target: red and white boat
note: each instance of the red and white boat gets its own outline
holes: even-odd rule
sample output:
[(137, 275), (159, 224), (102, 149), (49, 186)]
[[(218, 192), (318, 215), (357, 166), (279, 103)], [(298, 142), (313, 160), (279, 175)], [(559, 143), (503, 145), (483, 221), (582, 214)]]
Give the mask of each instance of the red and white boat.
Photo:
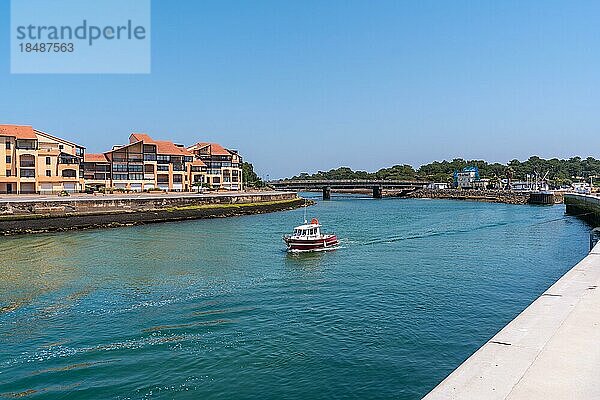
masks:
[(285, 235), (283, 239), (287, 246), (289, 252), (300, 252), (334, 250), (339, 244), (338, 237), (334, 234), (321, 234), (321, 226), (316, 218), (313, 218), (309, 224), (305, 222), (304, 224), (294, 228), (294, 232), (290, 235)]

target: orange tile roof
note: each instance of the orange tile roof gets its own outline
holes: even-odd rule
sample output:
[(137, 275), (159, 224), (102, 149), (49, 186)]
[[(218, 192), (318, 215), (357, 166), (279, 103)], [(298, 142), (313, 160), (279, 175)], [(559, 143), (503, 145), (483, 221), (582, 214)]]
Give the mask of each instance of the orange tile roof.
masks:
[(173, 142), (169, 141), (156, 141), (152, 142), (157, 145), (157, 154), (172, 155), (193, 156), (193, 154), (183, 147), (177, 146)]
[(153, 143), (154, 141), (148, 134), (142, 133), (132, 133), (130, 136), (130, 142), (131, 144), (132, 140), (136, 142), (141, 141), (143, 141), (149, 143)]
[(193, 146), (190, 148), (200, 149), (205, 147), (210, 146), (210, 151), (211, 155), (226, 155), (224, 156), (232, 155), (231, 153), (219, 144), (217, 143), (200, 142), (198, 143), (197, 143)]
[(101, 154), (85, 153), (84, 156), (84, 162), (108, 162), (108, 160), (105, 155), (106, 154)]
[(155, 140), (151, 138), (148, 134), (142, 133), (132, 133), (130, 136), (130, 142), (135, 141), (142, 141), (147, 144), (155, 144), (157, 148), (157, 154), (170, 155), (193, 156), (193, 154), (183, 147), (175, 145), (172, 141), (159, 140)]
[(6, 125), (0, 125), (0, 136), (5, 136), (14, 137), (18, 139), (38, 139), (34, 132), (33, 128), (30, 126)]
[(136, 141), (131, 143), (123, 145), (116, 145), (110, 150), (104, 152), (104, 154), (112, 153), (113, 152), (124, 149), (130, 146), (132, 146), (139, 143), (141, 141)]
[(198, 159), (197, 159), (193, 161), (191, 165), (194, 166), (206, 166), (206, 164), (202, 161)]

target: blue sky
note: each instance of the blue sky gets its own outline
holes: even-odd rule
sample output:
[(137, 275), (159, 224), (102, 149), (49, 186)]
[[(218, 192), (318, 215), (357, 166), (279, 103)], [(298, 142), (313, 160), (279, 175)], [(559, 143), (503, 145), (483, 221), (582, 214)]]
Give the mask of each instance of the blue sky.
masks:
[(370, 170), (401, 163), (417, 165), (435, 160), (462, 157), (504, 162), (533, 155), (545, 157), (600, 156), (600, 2), (594, 1), (278, 1), (152, 1), (152, 73), (147, 75), (11, 75), (9, 56), (9, 1), (0, 0), (0, 109), (0, 123), (28, 124), (84, 144), (90, 152), (100, 152), (125, 141), (132, 130), (146, 132), (157, 138), (189, 144), (198, 141), (215, 141), (240, 150), (247, 160), (253, 162), (259, 174), (273, 178), (341, 166)]

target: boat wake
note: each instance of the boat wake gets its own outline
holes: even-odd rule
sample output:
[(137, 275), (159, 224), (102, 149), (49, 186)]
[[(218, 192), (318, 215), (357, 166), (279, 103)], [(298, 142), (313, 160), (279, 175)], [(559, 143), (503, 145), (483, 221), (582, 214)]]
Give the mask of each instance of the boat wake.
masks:
[(362, 245), (371, 245), (387, 243), (392, 243), (400, 241), (413, 240), (439, 236), (446, 235), (454, 235), (468, 233), (478, 230), (492, 228), (507, 225), (510, 223), (508, 222), (502, 222), (504, 223), (499, 223), (483, 225), (478, 227), (467, 229), (460, 229), (441, 231), (431, 231), (419, 234), (410, 235), (406, 236), (395, 236), (384, 238), (380, 238), (371, 240), (364, 242), (358, 244)]

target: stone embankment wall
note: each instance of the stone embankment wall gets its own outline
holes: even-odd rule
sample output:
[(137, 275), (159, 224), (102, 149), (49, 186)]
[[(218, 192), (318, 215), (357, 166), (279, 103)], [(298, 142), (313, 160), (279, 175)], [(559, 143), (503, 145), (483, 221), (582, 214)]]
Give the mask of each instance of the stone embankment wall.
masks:
[[(529, 193), (523, 193), (510, 191), (496, 190), (468, 190), (446, 189), (420, 189), (404, 195), (404, 197), (413, 198), (453, 199), (460, 200), (466, 200), (503, 203), (512, 204), (527, 204), (529, 200)], [(384, 192), (384, 196), (388, 196), (392, 194)]]
[(293, 192), (272, 193), (249, 193), (239, 194), (162, 196), (158, 195), (136, 196), (117, 196), (74, 198), (40, 199), (5, 201), (0, 202), (0, 234), (6, 235), (121, 226), (204, 218), (224, 217), (271, 212), (301, 207), (306, 201)]
[(564, 199), (566, 206), (566, 212), (579, 217), (596, 227), (600, 226), (600, 197), (596, 196), (579, 194), (565, 194)]

